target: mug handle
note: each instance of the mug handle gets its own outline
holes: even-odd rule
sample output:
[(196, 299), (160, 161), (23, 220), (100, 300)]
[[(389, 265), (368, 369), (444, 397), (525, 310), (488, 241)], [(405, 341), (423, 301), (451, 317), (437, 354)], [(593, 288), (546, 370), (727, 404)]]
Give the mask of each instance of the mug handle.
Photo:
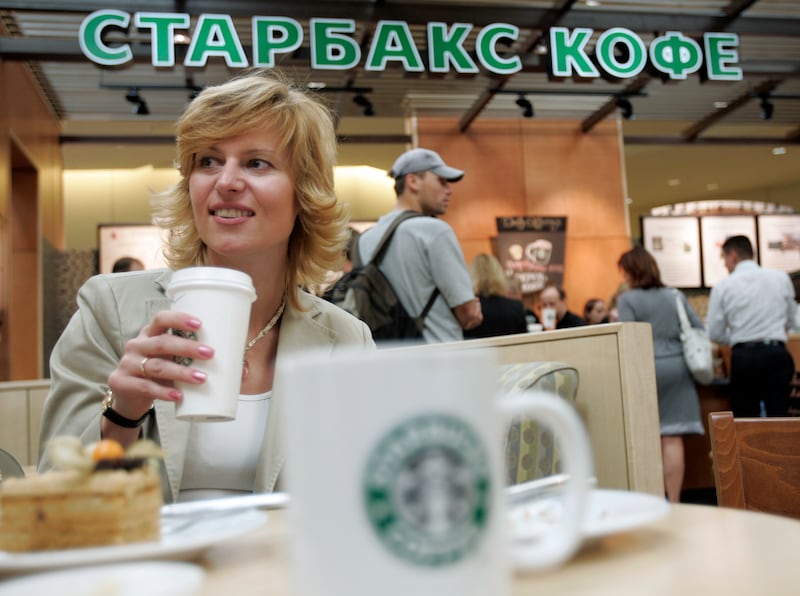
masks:
[(559, 525), (543, 535), (541, 539), (523, 544), (515, 544), (510, 556), (518, 567), (534, 570), (555, 566), (566, 561), (576, 552), (582, 541), (582, 528), (589, 492), (589, 485), (593, 472), (592, 455), (588, 435), (581, 420), (573, 408), (559, 396), (539, 390), (528, 390), (500, 397), (497, 404), (504, 417), (510, 418), (522, 415), (528, 416), (548, 426), (558, 438), (565, 465), (564, 473), (568, 476), (563, 499), (563, 508)]

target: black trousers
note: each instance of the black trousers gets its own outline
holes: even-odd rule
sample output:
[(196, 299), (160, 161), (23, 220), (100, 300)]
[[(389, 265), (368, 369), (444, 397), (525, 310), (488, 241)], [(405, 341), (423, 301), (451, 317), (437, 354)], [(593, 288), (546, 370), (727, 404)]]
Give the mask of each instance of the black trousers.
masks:
[(767, 416), (774, 417), (787, 416), (792, 377), (794, 373), (794, 363), (791, 355), (784, 345), (750, 344), (736, 344), (732, 349), (731, 362), (730, 387), (733, 413), (735, 417), (760, 417), (760, 401), (764, 402)]

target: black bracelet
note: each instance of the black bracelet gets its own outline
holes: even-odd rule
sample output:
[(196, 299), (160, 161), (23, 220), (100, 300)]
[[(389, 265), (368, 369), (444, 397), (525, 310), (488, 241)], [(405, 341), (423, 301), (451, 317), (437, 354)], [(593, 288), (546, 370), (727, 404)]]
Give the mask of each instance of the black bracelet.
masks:
[(102, 415), (108, 419), (113, 423), (124, 428), (139, 428), (148, 418), (154, 414), (154, 406), (152, 405), (144, 415), (138, 419), (131, 419), (123, 416), (113, 409), (111, 405), (114, 397), (111, 388), (106, 390), (102, 404)]

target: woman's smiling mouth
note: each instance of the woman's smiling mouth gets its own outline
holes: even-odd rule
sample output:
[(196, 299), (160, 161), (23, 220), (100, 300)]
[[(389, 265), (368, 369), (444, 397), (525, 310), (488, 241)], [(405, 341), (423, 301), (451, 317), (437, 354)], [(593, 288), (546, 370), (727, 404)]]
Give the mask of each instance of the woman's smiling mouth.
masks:
[(246, 217), (252, 217), (256, 214), (252, 211), (232, 208), (223, 208), (210, 211), (212, 215), (223, 218), (228, 218), (232, 219)]

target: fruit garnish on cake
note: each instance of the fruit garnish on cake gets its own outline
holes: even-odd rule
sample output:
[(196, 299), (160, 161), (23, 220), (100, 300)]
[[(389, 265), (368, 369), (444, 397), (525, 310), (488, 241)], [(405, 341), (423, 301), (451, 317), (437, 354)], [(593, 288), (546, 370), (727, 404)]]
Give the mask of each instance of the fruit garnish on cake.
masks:
[(47, 449), (56, 470), (22, 479), (9, 479), (0, 484), (0, 550), (23, 552), (133, 543), (158, 540), (160, 536), (159, 520), (162, 496), (157, 459), (164, 457), (161, 449), (150, 440), (139, 440), (126, 450), (118, 442), (105, 439), (87, 446), (82, 445), (78, 437), (57, 437), (49, 443)]
[(48, 443), (48, 456), (58, 470), (75, 470), (87, 473), (96, 471), (117, 469), (130, 470), (140, 468), (145, 465), (151, 465), (156, 459), (163, 459), (164, 453), (157, 444), (148, 439), (143, 439), (133, 443), (126, 451), (117, 440), (106, 439), (84, 446), (77, 437), (69, 436), (55, 438)]

